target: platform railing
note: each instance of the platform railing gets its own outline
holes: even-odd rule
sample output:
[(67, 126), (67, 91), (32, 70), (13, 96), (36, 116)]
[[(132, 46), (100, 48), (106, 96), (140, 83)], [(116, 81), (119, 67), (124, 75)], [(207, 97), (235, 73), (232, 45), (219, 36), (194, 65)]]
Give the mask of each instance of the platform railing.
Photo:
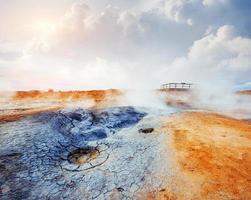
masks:
[(168, 84), (163, 84), (161, 85), (161, 89), (175, 89), (173, 90), (178, 89), (190, 89), (192, 85), (191, 83), (166, 83)]

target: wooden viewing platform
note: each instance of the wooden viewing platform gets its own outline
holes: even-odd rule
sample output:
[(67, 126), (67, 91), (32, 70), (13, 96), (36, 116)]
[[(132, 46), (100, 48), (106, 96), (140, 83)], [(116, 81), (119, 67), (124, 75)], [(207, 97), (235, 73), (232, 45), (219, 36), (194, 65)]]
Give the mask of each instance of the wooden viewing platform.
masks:
[(190, 89), (192, 85), (191, 83), (186, 83), (182, 82), (180, 83), (172, 83), (162, 84), (161, 86), (161, 90), (183, 90), (181, 91), (185, 90), (189, 90)]

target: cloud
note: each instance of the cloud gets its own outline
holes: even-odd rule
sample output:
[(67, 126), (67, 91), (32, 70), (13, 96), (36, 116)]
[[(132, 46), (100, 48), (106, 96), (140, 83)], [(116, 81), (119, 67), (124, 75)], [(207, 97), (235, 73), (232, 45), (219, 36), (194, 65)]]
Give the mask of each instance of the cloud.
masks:
[(62, 48), (65, 49), (72, 47), (78, 43), (84, 40), (91, 25), (91, 18), (92, 18), (89, 14), (89, 8), (86, 4), (82, 3), (76, 3), (72, 5), (72, 6), (69, 12), (68, 12), (59, 20), (57, 24), (55, 24), (53, 28), (44, 31), (41, 35), (36, 38), (32, 40), (28, 47), (28, 52), (33, 53), (51, 51), (51, 52), (56, 51), (60, 51)]
[(187, 16), (185, 16), (186, 11), (186, 7), (190, 5), (192, 5), (191, 2), (184, 0), (167, 0), (169, 1), (164, 1), (160, 3), (163, 4), (163, 7), (159, 7), (159, 8), (167, 18), (169, 20), (177, 22), (186, 23), (189, 25), (191, 25), (193, 24), (193, 20), (191, 18), (187, 18)]
[[(129, 71), (120, 66), (120, 63), (109, 61), (102, 58), (97, 57), (96, 59), (90, 62), (83, 64), (79, 63), (76, 67), (77, 71), (73, 70), (72, 66), (68, 65), (56, 66), (53, 65), (49, 66), (43, 66), (43, 63), (41, 66), (33, 67), (32, 63), (24, 65), (18, 65), (13, 68), (9, 67), (1, 70), (3, 77), (8, 77), (8, 79), (2, 79), (6, 88), (14, 90), (15, 89), (21, 90), (26, 88), (33, 89), (37, 89), (46, 90), (53, 87), (53, 88), (58, 90), (62, 89), (69, 90), (76, 89), (80, 90), (84, 88), (85, 89), (102, 89), (113, 88), (115, 84), (119, 88), (124, 88), (129, 85), (128, 79), (129, 75), (128, 74)], [(136, 81), (131, 80), (132, 86)]]
[[(176, 56), (186, 52), (186, 49), (199, 34), (198, 32), (191, 32), (184, 36), (183, 32), (189, 32), (189, 27), (171, 22), (160, 16), (158, 12), (152, 11), (153, 8), (142, 6), (142, 10), (125, 9), (114, 6), (108, 5), (101, 11), (96, 11), (84, 3), (75, 3), (72, 7), (70, 11), (66, 13), (52, 29), (33, 39), (26, 51), (32, 55), (59, 56), (70, 59), (81, 60), (85, 62), (93, 60), (97, 57), (123, 62), (131, 61), (136, 62), (144, 62), (146, 57), (151, 58), (148, 63), (160, 62), (160, 59), (165, 61), (173, 59)], [(192, 21), (188, 19), (188, 24), (192, 25)]]
[[(29, 82), (22, 84), (22, 80), (13, 80), (13, 74), (33, 74), (37, 81), (37, 86), (42, 85), (46, 90), (46, 87), (65, 88), (69, 87), (76, 88), (134, 87), (156, 88), (163, 82), (174, 80), (202, 81), (206, 79), (230, 79), (237, 82), (241, 80), (245, 81), (250, 73), (250, 31), (247, 27), (249, 17), (241, 14), (244, 6), (227, 0), (160, 0), (147, 2), (142, 0), (129, 1), (115, 0), (105, 0), (101, 2), (97, 0), (88, 0), (75, 2), (62, 17), (48, 29), (33, 37), (21, 52), (24, 52), (23, 57), (18, 63), (8, 63), (3, 65), (12, 68), (11, 73), (1, 72), (7, 81), (12, 82), (13, 87), (29, 87)], [(13, 61), (20, 56), (14, 53), (19, 52), (18, 47), (0, 54), (6, 61)], [(246, 15), (248, 15), (248, 9), (246, 8)], [(46, 79), (46, 83), (41, 82)]]
[(185, 81), (197, 82), (201, 83), (209, 81), (225, 81), (233, 83), (238, 79), (243, 81), (249, 79), (251, 74), (251, 39), (238, 36), (236, 32), (234, 27), (229, 25), (224, 25), (218, 29), (216, 33), (209, 34), (202, 38), (194, 42), (186, 56), (177, 58), (174, 61), (171, 66), (166, 69), (164, 73), (168, 75), (168, 78), (173, 79), (180, 81), (182, 80)]
[(20, 50), (20, 49), (17, 45), (10, 43), (1, 43), (0, 41), (0, 62), (16, 61), (18, 59), (22, 56), (22, 50)]
[(58, 23), (53, 29), (32, 41), (28, 48), (28, 52), (32, 54), (48, 54), (56, 56), (66, 56), (70, 58), (81, 58), (86, 61), (90, 61), (98, 57), (104, 57), (109, 58), (109, 56), (126, 55), (131, 51), (128, 47), (130, 43), (129, 37), (137, 37), (137, 34), (143, 31), (139, 24), (136, 16), (132, 13), (125, 11), (121, 11), (119, 8), (111, 6), (107, 6), (103, 12), (97, 13), (91, 12), (89, 6), (84, 3), (75, 3), (70, 10)]
[[(154, 3), (148, 4), (141, 1), (134, 2), (138, 8), (137, 10), (108, 5), (100, 11), (96, 11), (83, 2), (74, 3), (70, 11), (65, 14), (55, 27), (32, 41), (28, 49), (32, 53), (47, 53), (51, 55), (58, 55), (76, 58), (94, 59), (97, 57), (104, 57), (108, 59), (113, 59), (116, 57), (120, 60), (127, 59), (135, 59), (136, 54), (138, 59), (147, 56), (155, 57), (154, 53), (157, 48), (160, 54), (165, 52), (167, 59), (171, 60), (176, 56), (186, 52), (187, 48), (191, 45), (194, 40), (198, 40), (205, 32), (209, 33), (212, 27), (216, 28), (234, 21), (231, 17), (227, 20), (221, 18), (223, 10), (231, 7), (227, 5), (228, 0), (196, 0), (192, 1), (180, 0), (159, 0)], [(118, 2), (117, 5), (124, 5)], [(206, 6), (212, 4), (216, 6)], [(225, 7), (220, 6), (223, 3)], [(239, 27), (234, 24), (235, 27)]]
[(140, 20), (139, 16), (138, 16), (133, 13), (129, 11), (123, 11), (119, 16), (118, 21), (117, 19), (117, 24), (122, 26), (123, 30), (123, 32), (126, 36), (129, 35), (133, 36), (138, 35), (144, 34), (144, 30), (145, 31), (143, 26), (140, 22)]

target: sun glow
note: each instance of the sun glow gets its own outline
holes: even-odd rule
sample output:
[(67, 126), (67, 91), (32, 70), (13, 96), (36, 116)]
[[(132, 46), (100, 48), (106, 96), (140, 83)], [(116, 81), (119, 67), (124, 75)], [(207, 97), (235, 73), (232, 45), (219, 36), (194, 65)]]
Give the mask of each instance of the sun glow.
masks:
[(35, 23), (32, 27), (32, 29), (36, 32), (44, 33), (52, 31), (54, 28), (54, 24), (53, 24), (49, 22), (39, 22)]

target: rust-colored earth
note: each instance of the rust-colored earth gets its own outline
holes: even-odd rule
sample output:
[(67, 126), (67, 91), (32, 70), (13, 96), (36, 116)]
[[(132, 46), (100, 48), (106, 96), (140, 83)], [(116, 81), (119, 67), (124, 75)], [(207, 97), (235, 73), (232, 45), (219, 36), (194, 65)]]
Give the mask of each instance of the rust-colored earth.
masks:
[(38, 113), (56, 110), (66, 107), (72, 104), (77, 105), (78, 102), (86, 107), (102, 107), (114, 105), (117, 103), (118, 99), (122, 94), (122, 91), (112, 89), (110, 90), (102, 90), (80, 91), (51, 91), (53, 90), (46, 91), (42, 91), (36, 90), (28, 91), (6, 92), (1, 92), (0, 99), (6, 100), (6, 102), (2, 102), (2, 104), (10, 103), (11, 105), (10, 109), (5, 109), (1, 108), (0, 113), (0, 122), (7, 122), (14, 121), (26, 116), (32, 115)]
[(54, 105), (56, 106), (44, 107), (39, 108), (23, 109), (15, 109), (8, 111), (0, 113), (0, 122), (8, 122), (15, 121), (24, 117), (32, 115), (43, 112), (53, 111), (62, 108), (62, 106), (58, 105)]
[(83, 99), (87, 99), (89, 98), (95, 100), (95, 102), (99, 102), (104, 101), (104, 100), (113, 96), (121, 95), (121, 91), (113, 89), (109, 89), (111, 90), (100, 90), (80, 91), (51, 91), (53, 90), (45, 91), (34, 90), (30, 91), (17, 91), (12, 97), (13, 100), (32, 100), (36, 99), (43, 100), (51, 100), (53, 99), (59, 101), (75, 101)]
[[(250, 120), (240, 120), (213, 113), (199, 112), (183, 112), (160, 118), (162, 124), (160, 129), (155, 131), (170, 136), (166, 143), (166, 151), (171, 151), (172, 158), (174, 165), (174, 175), (163, 174), (163, 180), (170, 180), (166, 186), (157, 191), (149, 191), (149, 194), (142, 195), (150, 200), (191, 200), (202, 199), (223, 200), (227, 199), (240, 200), (251, 200), (251, 124)], [(124, 93), (118, 90), (99, 91), (79, 91), (57, 92), (50, 91), (46, 92), (36, 91), (23, 91), (17, 92), (9, 99), (8, 103), (19, 104), (21, 105), (9, 110), (2, 109), (0, 113), (0, 122), (7, 122), (16, 120), (36, 113), (57, 110), (65, 107), (70, 102), (80, 102), (83, 100), (91, 100), (91, 107), (115, 106), (119, 99)], [(194, 97), (185, 93), (177, 98), (177, 94), (169, 93), (165, 102), (169, 105), (187, 108), (192, 107), (186, 102), (190, 102)], [(48, 102), (52, 102), (48, 105), (42, 106), (32, 106), (23, 108), (22, 105), (32, 104), (35, 102), (41, 103)]]
[(245, 95), (251, 95), (251, 90), (245, 90), (237, 92), (238, 94)]
[[(164, 120), (164, 124), (161, 131), (167, 133), (171, 133), (173, 151), (178, 165), (178, 175), (172, 179), (175, 184), (179, 184), (180, 190), (170, 191), (175, 198), (180, 199), (236, 199), (247, 200), (251, 199), (251, 123), (215, 114), (195, 112), (188, 112), (174, 115)], [(156, 198), (159, 199), (173, 199), (168, 196), (165, 198)]]

